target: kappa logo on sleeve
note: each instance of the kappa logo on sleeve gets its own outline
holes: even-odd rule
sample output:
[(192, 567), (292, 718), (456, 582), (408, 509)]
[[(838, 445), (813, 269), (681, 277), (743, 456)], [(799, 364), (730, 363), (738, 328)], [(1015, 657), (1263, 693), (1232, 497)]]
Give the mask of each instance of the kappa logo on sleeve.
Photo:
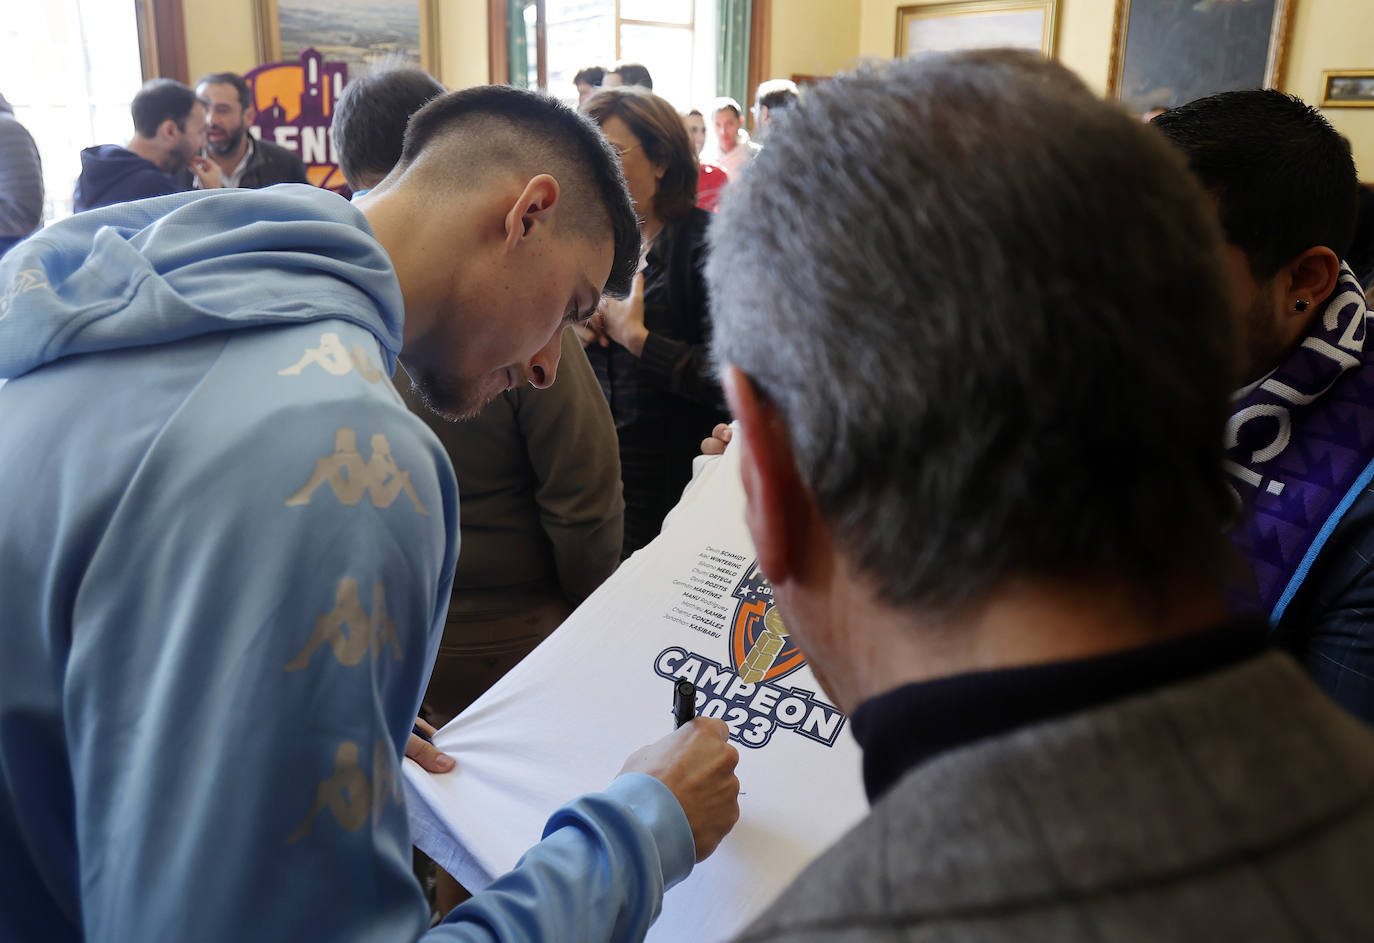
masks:
[(395, 621), (387, 615), (384, 584), (377, 582), (373, 588), (371, 616), (363, 609), (356, 580), (344, 577), (337, 585), (334, 608), (316, 619), (311, 637), (304, 648), (284, 667), (288, 672), (307, 668), (316, 650), (328, 643), (339, 663), (349, 667), (359, 664), (369, 652), (378, 658), (388, 643), (395, 659), (402, 659)]
[(25, 269), (18, 272), (13, 280), (0, 298), (0, 320), (4, 320), (9, 315), (12, 305), (18, 297), (31, 291), (51, 287), (44, 272), (39, 269)]
[(402, 492), (409, 497), (417, 512), (428, 515), (412, 484), (409, 472), (400, 470), (392, 455), (389, 443), (384, 435), (376, 434), (371, 437), (372, 454), (365, 463), (358, 451), (355, 430), (341, 427), (336, 433), (334, 453), (317, 459), (314, 472), (304, 486), (285, 500), (286, 507), (308, 505), (315, 490), (327, 483), (341, 503), (347, 506), (356, 506), (365, 492), (369, 496), (373, 507), (388, 508)]
[(331, 332), (321, 334), (319, 347), (307, 349), (302, 357), (295, 363), (276, 372), (280, 376), (300, 376), (307, 367), (315, 364), (333, 376), (343, 376), (354, 370), (369, 383), (375, 383), (384, 378), (384, 374), (371, 360), (365, 348), (359, 344), (354, 344), (349, 348), (345, 348), (338, 334)]
[(723, 719), (729, 727), (731, 739), (747, 747), (760, 748), (767, 744), (778, 726), (825, 746), (834, 746), (847, 718), (837, 708), (818, 699), (813, 692), (777, 683), (804, 665), (806, 659), (790, 639), (780, 612), (774, 608), (771, 588), (754, 561), (736, 585), (731, 595), (737, 600), (728, 643), (728, 666), (676, 645), (661, 651), (655, 661), (655, 673), (666, 679), (685, 678), (695, 684), (698, 715)]
[(360, 748), (356, 742), (342, 742), (337, 749), (333, 774), (317, 784), (314, 802), (302, 823), (287, 839), (288, 844), (296, 844), (308, 834), (318, 814), (327, 809), (342, 829), (349, 832), (357, 832), (375, 815), (379, 816), (388, 801), (401, 802), (401, 779), (392, 760), (391, 750), (385, 740), (377, 740), (373, 756), (373, 779), (370, 783), (360, 764)]

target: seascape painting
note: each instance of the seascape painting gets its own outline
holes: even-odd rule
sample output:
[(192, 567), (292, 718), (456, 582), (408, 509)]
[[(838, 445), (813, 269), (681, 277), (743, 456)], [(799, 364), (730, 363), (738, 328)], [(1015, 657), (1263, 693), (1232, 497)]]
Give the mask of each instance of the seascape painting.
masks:
[(317, 49), (327, 61), (345, 63), (353, 70), (378, 64), (419, 66), (434, 71), (429, 47), (432, 35), (431, 0), (258, 0), (262, 10), (264, 61), (288, 61), (297, 59), (306, 49)]

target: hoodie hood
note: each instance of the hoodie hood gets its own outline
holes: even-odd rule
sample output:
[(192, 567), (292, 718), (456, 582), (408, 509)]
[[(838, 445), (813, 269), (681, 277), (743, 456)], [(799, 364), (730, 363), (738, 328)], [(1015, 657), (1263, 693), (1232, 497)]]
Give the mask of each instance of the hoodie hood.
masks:
[(15, 247), (0, 262), (0, 379), (13, 378), (61, 357), (166, 343), (215, 332), (329, 318), (345, 319), (374, 333), (386, 355), (388, 375), (394, 372), (401, 342), (403, 302), (393, 266), (360, 211), (334, 193), (306, 185), (288, 184), (261, 190), (225, 190), (185, 193), (116, 205), (82, 213), (55, 224)]
[[(82, 170), (76, 185), (76, 205), (78, 210), (148, 195), (171, 192), (178, 189), (172, 177), (152, 162), (119, 145), (99, 145), (83, 149), (80, 155)], [(143, 186), (134, 186), (131, 193), (118, 193), (127, 185), (132, 185), (131, 177), (150, 177), (155, 181), (165, 178), (165, 183), (160, 189), (155, 182), (151, 187), (145, 179)], [(114, 199), (107, 198), (113, 193), (117, 194)]]

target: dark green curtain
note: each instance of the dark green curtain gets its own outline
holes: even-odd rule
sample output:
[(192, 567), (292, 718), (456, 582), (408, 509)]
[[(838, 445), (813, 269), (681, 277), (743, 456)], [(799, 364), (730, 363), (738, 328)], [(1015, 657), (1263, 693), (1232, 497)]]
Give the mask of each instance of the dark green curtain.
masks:
[(529, 87), (529, 65), (527, 37), (524, 12), (529, 0), (507, 0), (507, 38), (508, 42), (509, 84), (519, 87)]
[(717, 50), (716, 90), (718, 95), (732, 97), (744, 107), (748, 108), (748, 67), (752, 0), (717, 0)]

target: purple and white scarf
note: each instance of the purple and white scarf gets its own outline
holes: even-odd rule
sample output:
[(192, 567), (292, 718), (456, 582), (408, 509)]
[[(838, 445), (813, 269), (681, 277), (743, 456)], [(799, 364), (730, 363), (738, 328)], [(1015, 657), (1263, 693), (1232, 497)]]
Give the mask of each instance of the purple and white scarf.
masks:
[(1374, 350), (1366, 351), (1368, 309), (1358, 281), (1344, 263), (1334, 292), (1315, 318), (1300, 345), (1266, 379), (1239, 394), (1226, 428), (1227, 473), (1245, 511), (1229, 536), (1253, 566), (1257, 585), (1249, 597), (1237, 601), (1242, 609), (1267, 612), (1272, 626), (1277, 624), (1327, 540), (1351, 505), (1374, 477)]

